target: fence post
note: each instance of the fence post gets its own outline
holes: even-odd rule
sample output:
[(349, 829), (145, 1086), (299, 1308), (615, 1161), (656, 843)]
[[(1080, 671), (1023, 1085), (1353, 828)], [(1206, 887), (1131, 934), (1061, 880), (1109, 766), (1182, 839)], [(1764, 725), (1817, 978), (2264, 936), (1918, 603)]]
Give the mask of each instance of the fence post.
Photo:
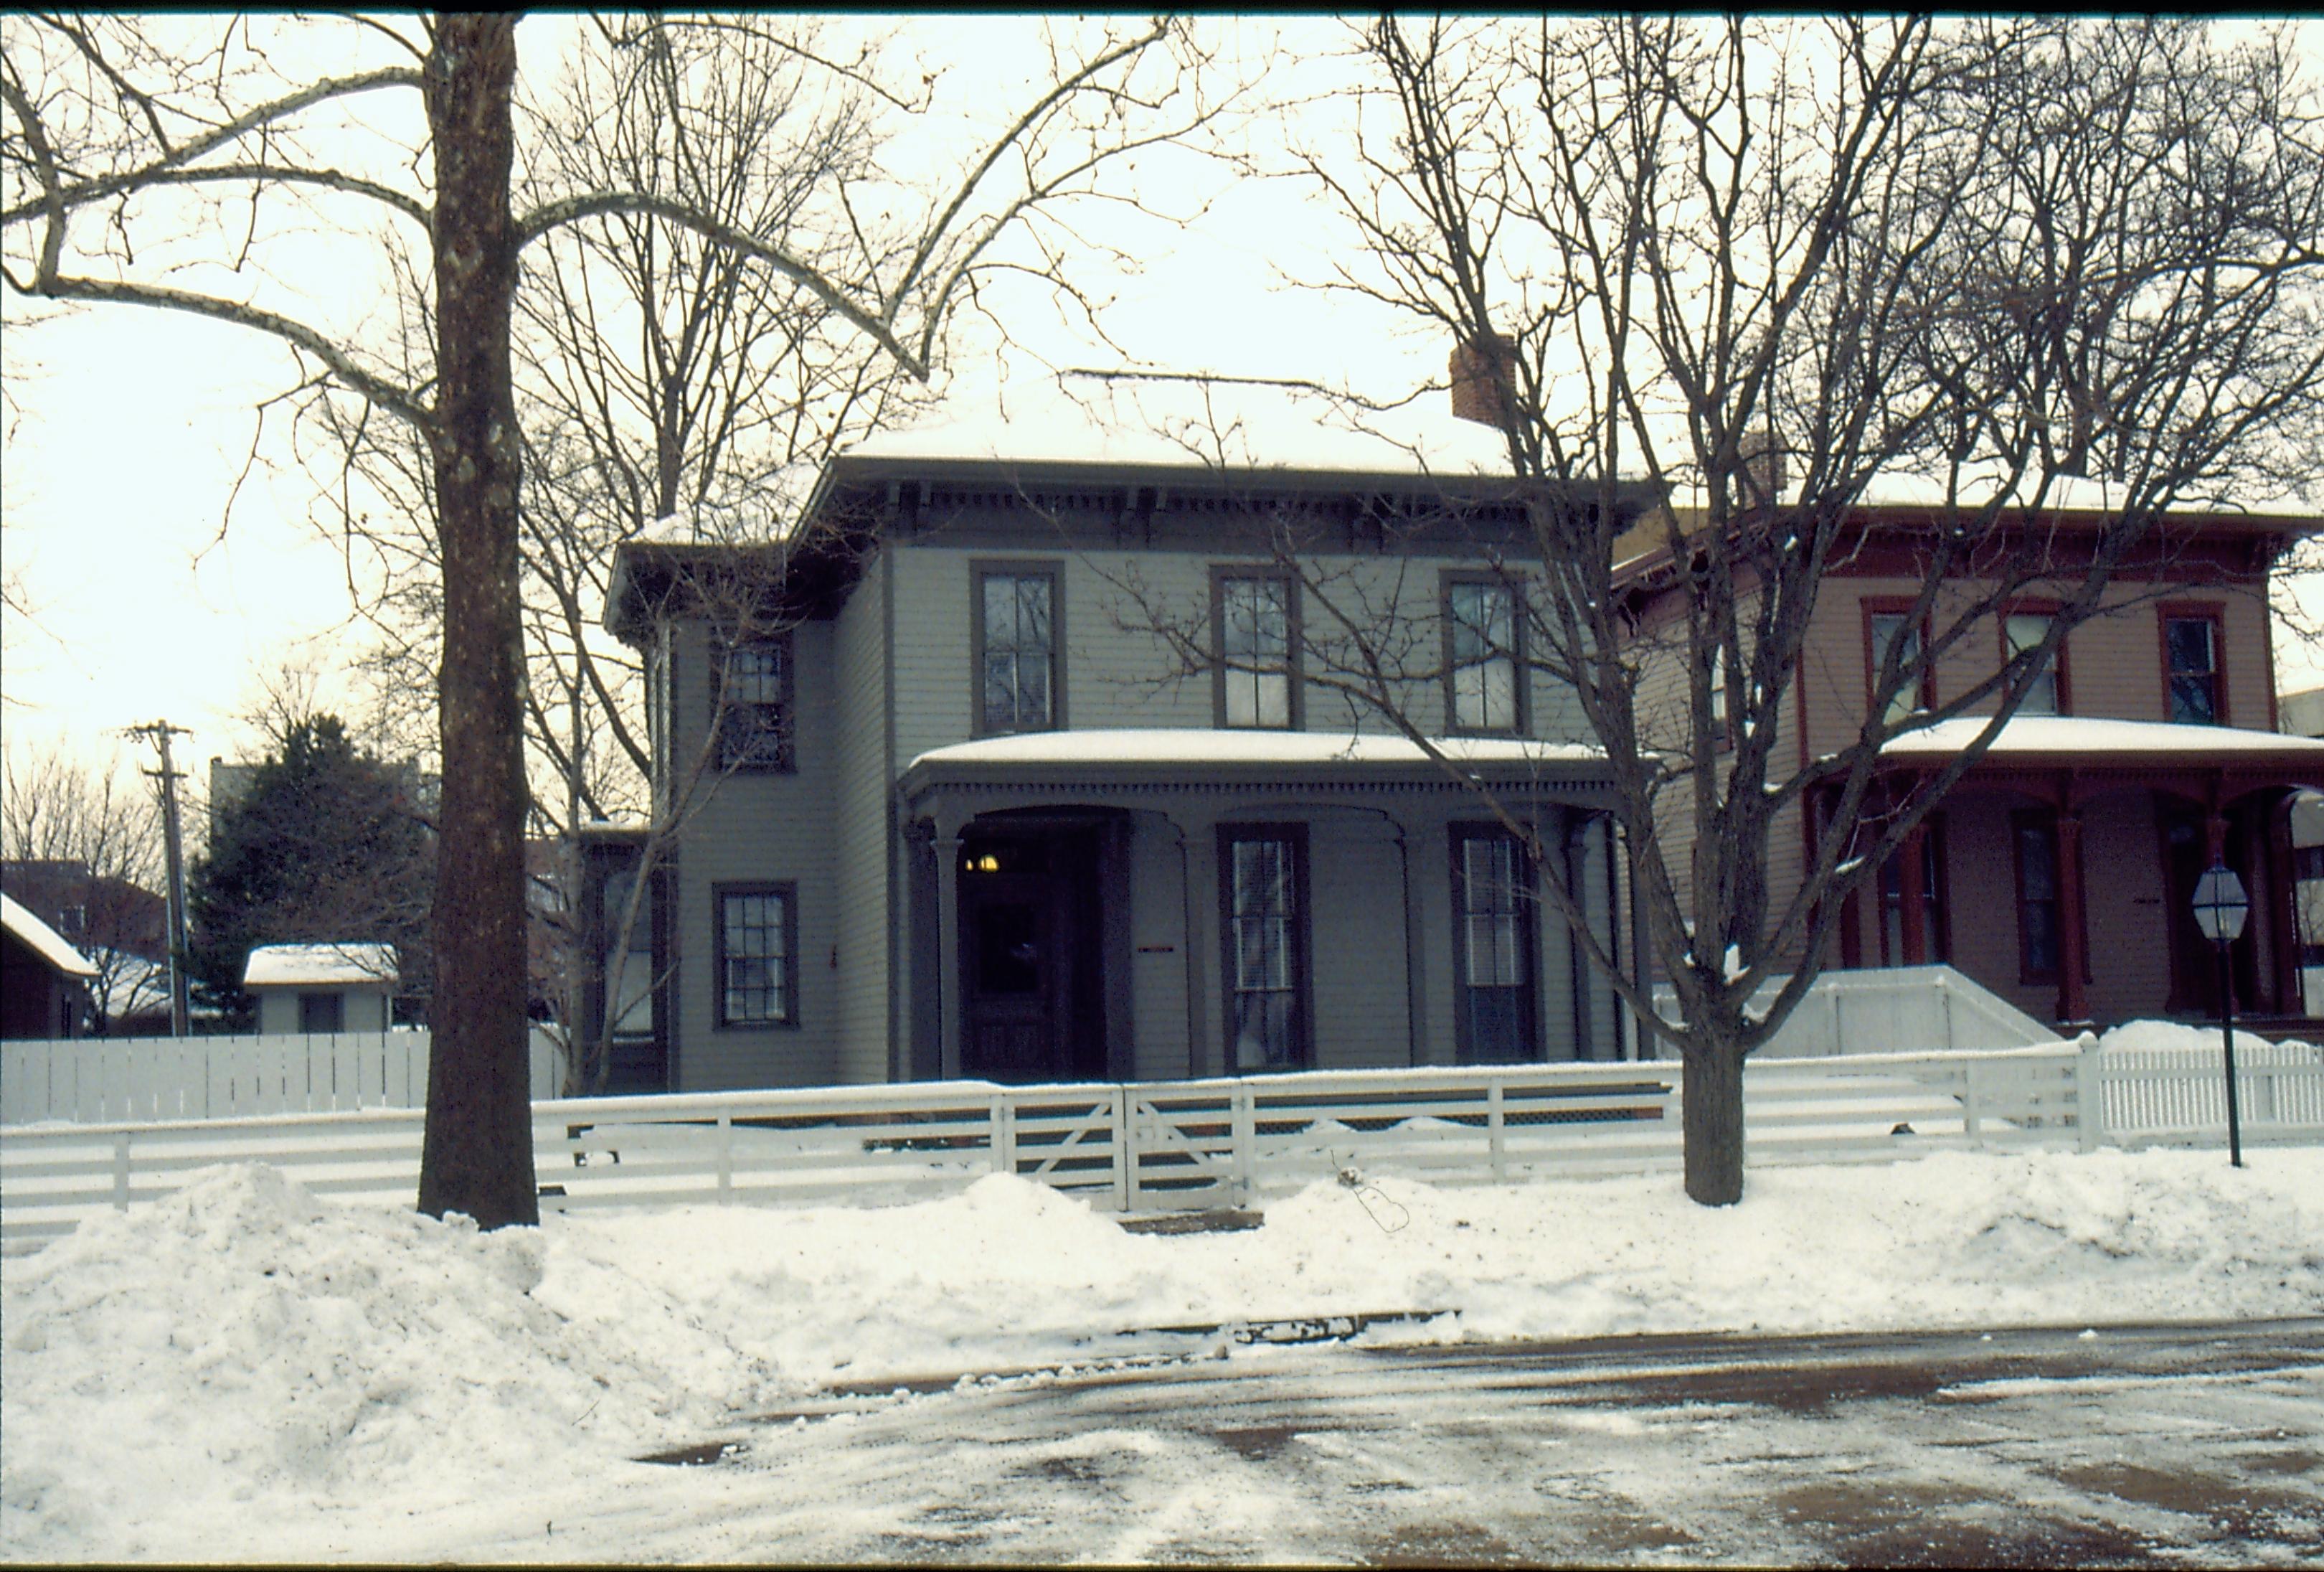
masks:
[(1014, 1126), (1014, 1105), (1010, 1092), (996, 1092), (991, 1099), (991, 1132), (989, 1141), (992, 1154), (993, 1172), (1014, 1175), (1018, 1170)]
[(718, 1200), (723, 1204), (732, 1203), (733, 1197), (733, 1132), (731, 1113), (722, 1111), (717, 1117), (717, 1168), (716, 1176)]
[(1507, 1182), (1507, 1170), (1504, 1137), (1504, 1080), (1497, 1074), (1488, 1083), (1488, 1124), (1490, 1171), (1494, 1183)]
[(1127, 1086), (1118, 1083), (1111, 1087), (1112, 1111), (1111, 1150), (1116, 1209), (1125, 1212), (1130, 1211), (1135, 1186), (1132, 1167), (1134, 1159), (1128, 1124), (1130, 1101)]
[(113, 1179), (114, 1182), (114, 1202), (117, 1209), (126, 1211), (130, 1197), (130, 1161), (131, 1133), (125, 1129), (115, 1134), (114, 1148)]
[(1255, 1160), (1255, 1121), (1251, 1089), (1248, 1083), (1238, 1081), (1233, 1085), (1231, 1094), (1231, 1114), (1232, 1162), (1238, 1206), (1248, 1207), (1252, 1198)]
[(1979, 1074), (1980, 1061), (1973, 1058), (1964, 1061), (1964, 1135), (1971, 1143), (1981, 1141), (1981, 1077)]
[(2097, 1151), (2105, 1141), (2104, 1089), (2098, 1040), (2094, 1033), (2086, 1030), (2078, 1036), (2074, 1070), (2079, 1150), (2084, 1152)]

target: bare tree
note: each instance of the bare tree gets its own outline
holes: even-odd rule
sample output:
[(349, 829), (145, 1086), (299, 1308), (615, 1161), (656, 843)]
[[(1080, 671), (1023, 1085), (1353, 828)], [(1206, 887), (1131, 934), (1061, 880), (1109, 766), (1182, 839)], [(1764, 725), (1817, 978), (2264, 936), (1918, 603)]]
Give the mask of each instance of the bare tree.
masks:
[[(512, 16), (448, 14), (411, 22), (378, 18), (128, 20), (38, 14), (6, 19), (0, 79), (8, 126), (0, 148), (0, 252), (13, 295), (186, 311), (272, 335), (296, 356), (306, 407), (331, 406), (341, 424), (398, 421), (419, 440), (412, 462), (425, 477), (442, 637), (436, 689), (442, 779), (434, 1032), (420, 1207), (462, 1211), (491, 1227), (537, 1217), (526, 1087), (522, 541), (523, 443), (511, 356), (521, 254), (578, 223), (648, 216), (708, 240), (827, 309), (832, 322), (917, 379), (927, 375), (952, 316), (985, 268), (1025, 264), (1004, 248), (1049, 196), (1079, 189), (1145, 107), (1143, 68), (1176, 36), (1163, 23), (1108, 38), (1085, 58), (1063, 57), (1055, 86), (997, 139), (944, 201), (882, 222), (847, 203), (848, 171), (834, 171), (841, 211), (857, 220), (845, 244), (815, 254), (693, 207), (680, 190), (580, 185), (529, 192), (518, 209), (515, 26)], [(370, 251), (391, 279), (401, 266), (426, 309), (383, 328), (364, 299), (332, 300), (338, 279), (294, 242), (307, 226)], [(1034, 171), (1032, 134), (1048, 125), (1076, 131), (1065, 172), (996, 198), (1000, 171)]]
[[(525, 718), (534, 835), (562, 837), (571, 857), (576, 827), (624, 814), (650, 819), (641, 860), (650, 867), (724, 771), (696, 759), (653, 805), (644, 796), (651, 742), (642, 726), (641, 660), (598, 626), (616, 547), (638, 540), (746, 542), (776, 534), (826, 457), (927, 399), (909, 370), (823, 298), (659, 213), (609, 212), (577, 221), (544, 238), (533, 254), (514, 332), (518, 406), (527, 444), (521, 552), (528, 655)], [(1062, 56), (1049, 88), (964, 165), (953, 186), (925, 198), (897, 190), (881, 166), (900, 122), (928, 111), (934, 84), (907, 71), (908, 91), (885, 88), (894, 39), (848, 42), (837, 28), (805, 19), (699, 21), (649, 17), (590, 22), (550, 92), (520, 110), (527, 196), (547, 201), (564, 190), (662, 190), (721, 226), (770, 238), (827, 273), (927, 266), (911, 254), (932, 244), (970, 290), (990, 273), (1025, 265), (992, 243), (1094, 188), (1101, 163), (1144, 143), (1183, 137), (1217, 110), (1196, 92), (1157, 98), (1137, 127), (1102, 128), (1081, 99), (1103, 97)], [(411, 501), (362, 519), (332, 490), (326, 520), (381, 569), (374, 661), (383, 671), (415, 670), (432, 661), (439, 573), (424, 531), (392, 528), (393, 520), (424, 518), (425, 458), (392, 429), (327, 424), (331, 405), (317, 410), (320, 457), (359, 470), (369, 493)], [(573, 1090), (599, 1090), (610, 1054), (611, 1019), (586, 1019), (580, 1003), (599, 937), (573, 930), (581, 911), (570, 900), (549, 899), (534, 914), (548, 934)], [(700, 584), (728, 627), (752, 637), (772, 633), (757, 609)], [(882, 220), (903, 196), (929, 204), (912, 229), (874, 223), (867, 205), (884, 180)], [(945, 212), (969, 221), (954, 239), (940, 234)], [(426, 301), (415, 291), (401, 319), (424, 320)], [(610, 952), (623, 965), (627, 920)], [(557, 894), (578, 893), (570, 865)], [(1071, 276), (1044, 262), (1074, 300)]]
[[(1501, 436), (1539, 559), (1501, 565), (1528, 622), (1520, 649), (1541, 680), (1569, 685), (1609, 761), (1644, 925), (1679, 1013), (1665, 1020), (1553, 879), (1539, 887), (1634, 1009), (1682, 1054), (1687, 1193), (1708, 1205), (1742, 1194), (1741, 1066), (1781, 1025), (1821, 967), (1846, 896), (1875, 874), (1992, 740), (2063, 638), (2174, 507), (2288, 482), (2317, 426), (2324, 342), (2316, 333), (2324, 210), (2314, 104), (2279, 40), (2227, 44), (2189, 23), (1650, 19), (1462, 23), (1384, 19), (1356, 29), (1352, 121), (1299, 152), (1296, 165), (1359, 236), (1330, 277), (1305, 281), (1388, 309), (1450, 347)], [(1907, 477), (1932, 502), (1913, 568), (1923, 642), (1891, 641), (1860, 732), (1838, 752), (1803, 763), (1775, 745), (1821, 578), (1860, 542), (1866, 498)], [(1305, 579), (1306, 671), (1435, 754), (1408, 698), (1443, 681), (1441, 645), (1403, 637), (1323, 569), (1287, 524), (1276, 550)], [(1990, 639), (1999, 608), (2038, 581), (2062, 605), (2045, 640), (1932, 708), (1896, 702), (1966, 638)], [(1875, 793), (1881, 749), (1896, 737), (1979, 711), (1976, 739), (1899, 797)], [(2083, 476), (2107, 482), (2108, 522), (2080, 557), (2016, 522), (2060, 503)], [(1811, 798), (1819, 807), (1799, 888), (1770, 889), (1771, 837), (1796, 835)], [(1749, 1007), (1762, 984), (1788, 973), (1769, 1010)], [(1207, 640), (1178, 639), (1189, 664), (1208, 661)], [(1491, 810), (1521, 837), (1533, 832), (1495, 800)], [(1641, 623), (1648, 596), (1675, 614)]]
[(88, 986), (98, 1031), (147, 991), (157, 969), (163, 977), (160, 1006), (166, 1010), (166, 926), (161, 918), (161, 839), (156, 799), (139, 783), (122, 781), (119, 759), (105, 769), (91, 768), (60, 750), (8, 755), (0, 772), (0, 855), (8, 864), (8, 892), (49, 920), (63, 915), (62, 930), (97, 969)]

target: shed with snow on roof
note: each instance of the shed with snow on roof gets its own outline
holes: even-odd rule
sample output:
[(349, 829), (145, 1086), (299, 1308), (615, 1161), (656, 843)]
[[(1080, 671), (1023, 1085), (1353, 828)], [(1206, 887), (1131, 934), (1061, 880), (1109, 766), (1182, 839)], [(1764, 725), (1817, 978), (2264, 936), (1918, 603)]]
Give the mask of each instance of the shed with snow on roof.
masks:
[(12, 898), (0, 893), (0, 1038), (45, 1040), (78, 1037), (88, 1005), (88, 985), (97, 968), (56, 931)]
[(257, 1031), (263, 1035), (386, 1031), (391, 1022), (391, 998), (399, 982), (399, 960), (393, 946), (374, 941), (270, 945), (253, 948), (244, 970), (244, 988), (257, 1000)]

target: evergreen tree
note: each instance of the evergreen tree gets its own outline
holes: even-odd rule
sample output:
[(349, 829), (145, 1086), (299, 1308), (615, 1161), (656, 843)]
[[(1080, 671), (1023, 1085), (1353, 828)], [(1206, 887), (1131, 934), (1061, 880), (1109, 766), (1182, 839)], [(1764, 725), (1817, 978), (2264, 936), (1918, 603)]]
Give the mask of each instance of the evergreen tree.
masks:
[(424, 1006), (430, 979), (429, 926), (434, 873), (433, 834), (420, 809), (416, 771), (383, 762), (356, 748), (336, 716), (318, 713), (288, 726), (281, 748), (256, 769), (247, 791), (235, 800), (214, 803), (210, 855), (196, 863), (189, 874), (190, 970), (197, 999), (245, 1025), (253, 1005), (241, 985), (252, 948), (273, 943), (387, 942), (396, 946), (401, 960), (400, 1001), (407, 1010)]

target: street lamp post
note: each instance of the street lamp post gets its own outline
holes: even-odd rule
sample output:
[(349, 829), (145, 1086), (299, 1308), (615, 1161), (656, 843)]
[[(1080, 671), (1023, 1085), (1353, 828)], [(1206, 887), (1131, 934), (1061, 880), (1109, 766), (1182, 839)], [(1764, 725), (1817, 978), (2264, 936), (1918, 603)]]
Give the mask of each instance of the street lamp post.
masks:
[(2237, 874), (2217, 860), (2200, 876), (2193, 899), (2194, 917), (2200, 931), (2214, 943), (2217, 955), (2225, 1059), (2227, 1106), (2232, 1166), (2241, 1168), (2239, 1113), (2233, 1037), (2234, 1003), (2228, 946), (2242, 934), (2248, 911), (2248, 900)]

